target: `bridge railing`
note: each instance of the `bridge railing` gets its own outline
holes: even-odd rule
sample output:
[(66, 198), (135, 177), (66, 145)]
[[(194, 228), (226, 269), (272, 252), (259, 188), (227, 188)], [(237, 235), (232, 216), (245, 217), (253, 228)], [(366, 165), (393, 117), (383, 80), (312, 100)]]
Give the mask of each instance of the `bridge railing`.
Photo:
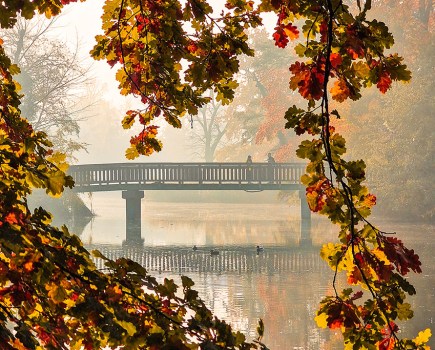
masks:
[(250, 164), (244, 163), (114, 163), (112, 164), (92, 164), (71, 166), (68, 172), (74, 179), (77, 186), (85, 186), (119, 184), (129, 184), (168, 183), (185, 184), (189, 183), (202, 184), (231, 184), (253, 183), (300, 184), (300, 179), (305, 169), (305, 164), (295, 163), (254, 163)]

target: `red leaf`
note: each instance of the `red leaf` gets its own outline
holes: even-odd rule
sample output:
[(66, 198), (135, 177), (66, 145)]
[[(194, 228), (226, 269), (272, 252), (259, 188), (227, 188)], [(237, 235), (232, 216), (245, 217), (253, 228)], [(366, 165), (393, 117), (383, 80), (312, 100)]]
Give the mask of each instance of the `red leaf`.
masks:
[(342, 64), (342, 58), (340, 54), (336, 53), (332, 53), (330, 56), (330, 61), (333, 68), (335, 69), (340, 65)]
[(293, 40), (298, 38), (299, 36), (299, 32), (296, 26), (294, 26), (290, 23), (286, 25), (279, 24), (274, 28), (275, 30), (273, 37), (275, 41), (275, 45), (281, 48), (285, 48), (287, 45), (289, 41), (289, 39)]
[(418, 255), (413, 252), (415, 251), (411, 249), (407, 249), (399, 239), (392, 237), (378, 236), (378, 242), (381, 248), (384, 252), (390, 261), (402, 275), (406, 275), (410, 270), (410, 269), (417, 273), (421, 273), (421, 263)]
[(283, 27), (279, 26), (278, 26), (276, 27), (275, 28), (275, 32), (273, 33), (273, 37), (275, 41), (275, 45), (281, 48), (285, 48), (286, 47), (289, 40), (285, 32), (284, 31)]
[(319, 100), (323, 96), (323, 91), (324, 71), (321, 64), (318, 66), (314, 64), (312, 65), (305, 65), (304, 63), (296, 62), (290, 66), (289, 70), (294, 74), (290, 79), (290, 88), (294, 90), (298, 89), (298, 90), (302, 97), (310, 100), (311, 99)]
[(391, 86), (392, 81), (390, 75), (387, 71), (382, 71), (382, 72), (379, 77), (377, 84), (378, 89), (382, 92), (380, 93), (386, 93), (386, 92)]

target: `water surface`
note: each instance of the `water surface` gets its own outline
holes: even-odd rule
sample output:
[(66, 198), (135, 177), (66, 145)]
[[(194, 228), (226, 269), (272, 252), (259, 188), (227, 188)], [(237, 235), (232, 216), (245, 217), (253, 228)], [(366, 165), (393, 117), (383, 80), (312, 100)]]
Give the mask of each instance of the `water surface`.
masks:
[[(157, 203), (144, 201), (142, 205), (142, 229), (143, 247), (122, 247), (125, 240), (125, 209), (123, 200), (111, 194), (94, 194), (92, 205), (98, 216), (84, 228), (81, 238), (86, 244), (114, 257), (124, 255), (142, 263), (158, 278), (170, 277), (178, 281), (181, 274), (187, 275), (193, 279), (201, 296), (215, 313), (252, 339), (255, 335), (258, 318), (262, 318), (266, 325), (264, 342), (273, 350), (302, 349), (342, 349), (339, 335), (329, 331), (318, 329), (313, 319), (322, 296), (333, 293), (332, 284), (333, 273), (319, 257), (319, 250), (322, 244), (335, 239), (336, 229), (325, 221), (313, 220), (310, 240), (301, 236), (299, 206), (256, 202), (255, 194), (251, 203), (238, 204), (224, 203)], [(410, 298), (416, 315), (408, 324), (404, 331), (414, 337), (419, 331), (428, 327), (433, 329), (434, 315), (435, 276), (433, 226), (426, 225), (407, 225), (382, 222), (384, 230), (396, 231), (399, 238), (419, 253), (423, 264), (423, 274), (409, 277), (417, 289), (417, 296)], [(210, 249), (217, 249), (220, 255), (210, 256)], [(257, 253), (256, 245), (264, 247), (263, 251)], [(191, 250), (194, 245), (198, 247), (197, 251)]]

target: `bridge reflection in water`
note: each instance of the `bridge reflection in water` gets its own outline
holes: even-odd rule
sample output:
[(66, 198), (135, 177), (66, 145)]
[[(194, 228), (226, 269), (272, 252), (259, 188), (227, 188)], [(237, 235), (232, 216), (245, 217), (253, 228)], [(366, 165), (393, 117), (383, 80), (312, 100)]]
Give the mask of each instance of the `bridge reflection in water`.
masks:
[[(218, 250), (219, 254), (215, 255), (210, 254), (211, 247), (201, 246), (195, 252), (192, 248), (180, 247), (139, 247), (100, 245), (87, 245), (87, 249), (98, 249), (107, 257), (114, 260), (123, 256), (137, 262), (149, 271), (181, 273), (196, 272), (247, 272), (262, 273), (295, 272), (299, 273), (308, 271), (317, 272), (329, 269), (326, 263), (320, 258), (318, 247), (307, 244), (299, 247), (267, 247), (259, 253), (255, 247), (240, 248), (236, 247), (227, 247)], [(102, 259), (96, 259), (97, 267), (104, 268)]]
[[(188, 275), (195, 283), (195, 288), (206, 303), (217, 316), (224, 319), (252, 340), (256, 335), (255, 331), (259, 317), (266, 323), (265, 342), (271, 349), (282, 350), (295, 349), (318, 350), (327, 338), (315, 325), (313, 319), (319, 301), (332, 277), (332, 272), (325, 262), (320, 259), (318, 246), (306, 244), (298, 246), (265, 246), (263, 251), (258, 253), (255, 246), (236, 247), (232, 246), (219, 246), (219, 255), (211, 255), (210, 250), (218, 246), (199, 246), (197, 251), (193, 251), (191, 247), (183, 246), (159, 246), (138, 248), (115, 245), (87, 245), (87, 249), (97, 249), (112, 260), (121, 257), (130, 258), (145, 267), (149, 273), (158, 279), (173, 278), (176, 283), (180, 283), (178, 275)], [(96, 259), (98, 268), (104, 268), (102, 260)]]

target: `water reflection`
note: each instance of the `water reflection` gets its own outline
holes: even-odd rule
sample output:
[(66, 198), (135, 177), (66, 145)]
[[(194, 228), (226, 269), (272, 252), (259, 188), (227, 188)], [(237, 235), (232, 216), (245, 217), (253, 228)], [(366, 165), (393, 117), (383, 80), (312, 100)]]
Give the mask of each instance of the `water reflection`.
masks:
[[(325, 242), (333, 240), (336, 232), (323, 221), (313, 221), (310, 240), (304, 240), (301, 232), (298, 207), (290, 208), (280, 205), (267, 204), (237, 205), (233, 204), (147, 203), (143, 205), (142, 220), (142, 236), (145, 246), (131, 247), (122, 244), (125, 238), (124, 206), (122, 200), (114, 203), (103, 200), (93, 204), (100, 216), (83, 230), (82, 239), (91, 248), (98, 248), (111, 257), (126, 256), (139, 262), (159, 278), (169, 277), (179, 281), (179, 274), (187, 275), (194, 280), (201, 296), (217, 315), (226, 320), (250, 337), (254, 337), (258, 319), (262, 317), (266, 324), (265, 341), (273, 350), (304, 349), (343, 349), (339, 337), (328, 331), (319, 330), (313, 320), (319, 302), (324, 295), (332, 293), (331, 281), (334, 275), (319, 258), (319, 247)], [(413, 336), (426, 327), (433, 327), (435, 283), (435, 266), (432, 252), (435, 247), (433, 238), (428, 239), (433, 231), (432, 226), (403, 226), (392, 225), (402, 238), (420, 254), (424, 269), (423, 275), (410, 277), (419, 294), (411, 299), (416, 314), (412, 322), (408, 322), (406, 332)], [(256, 245), (264, 246), (264, 251), (257, 254)], [(219, 255), (210, 254), (210, 249), (218, 249)], [(199, 248), (195, 251), (191, 248), (195, 245)]]

